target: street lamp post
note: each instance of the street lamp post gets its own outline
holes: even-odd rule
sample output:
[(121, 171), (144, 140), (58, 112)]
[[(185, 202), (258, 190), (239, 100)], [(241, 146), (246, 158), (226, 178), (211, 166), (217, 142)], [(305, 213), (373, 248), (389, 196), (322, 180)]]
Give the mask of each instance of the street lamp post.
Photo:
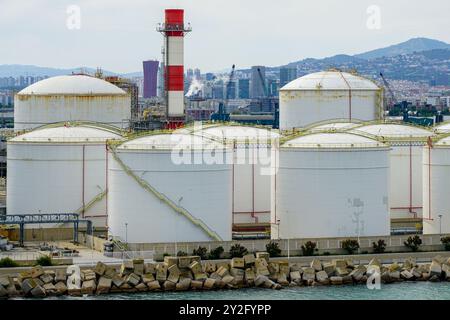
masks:
[(443, 215), (441, 214), (438, 215), (439, 219), (439, 234), (442, 235), (442, 219)]

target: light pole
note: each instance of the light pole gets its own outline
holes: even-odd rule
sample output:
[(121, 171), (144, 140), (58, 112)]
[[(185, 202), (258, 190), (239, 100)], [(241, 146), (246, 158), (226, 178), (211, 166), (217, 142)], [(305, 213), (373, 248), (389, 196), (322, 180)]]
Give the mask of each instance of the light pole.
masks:
[(442, 235), (442, 219), (443, 215), (441, 214), (438, 215), (439, 219), (439, 234)]
[(128, 232), (127, 231), (128, 224), (126, 221), (125, 226), (125, 238), (126, 246), (128, 246), (128, 235), (127, 237)]
[[(174, 254), (176, 257), (178, 252), (177, 247), (177, 225), (178, 217), (179, 216), (175, 215), (175, 220), (176, 218), (175, 223), (175, 254)], [(181, 209), (181, 201), (183, 200), (183, 196), (181, 196), (178, 200), (178, 208)]]

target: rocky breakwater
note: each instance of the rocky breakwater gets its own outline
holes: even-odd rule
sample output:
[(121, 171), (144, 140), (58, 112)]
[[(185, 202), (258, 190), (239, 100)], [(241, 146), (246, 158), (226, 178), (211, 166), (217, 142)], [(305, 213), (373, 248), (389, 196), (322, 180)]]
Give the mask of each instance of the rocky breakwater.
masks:
[(219, 262), (203, 261), (197, 256), (167, 257), (160, 263), (145, 263), (140, 259), (123, 261), (120, 269), (98, 262), (95, 268), (82, 270), (77, 266), (70, 266), (66, 269), (47, 269), (37, 266), (16, 275), (0, 276), (0, 297), (4, 298), (20, 296), (42, 298), (47, 296), (70, 295), (76, 296), (122, 292), (175, 291), (228, 289), (236, 289), (250, 287), (259, 287), (276, 290), (288, 286), (316, 286), (327, 285), (364, 284), (376, 275), (382, 284), (404, 281), (450, 281), (450, 260), (437, 256), (428, 264), (418, 264), (411, 258), (405, 260), (402, 264), (396, 263), (384, 266), (375, 258), (366, 265), (355, 265), (352, 260), (337, 259), (326, 262), (314, 258), (309, 264), (288, 263), (287, 259), (269, 259), (268, 253), (260, 252), (255, 255), (249, 254), (243, 257)]

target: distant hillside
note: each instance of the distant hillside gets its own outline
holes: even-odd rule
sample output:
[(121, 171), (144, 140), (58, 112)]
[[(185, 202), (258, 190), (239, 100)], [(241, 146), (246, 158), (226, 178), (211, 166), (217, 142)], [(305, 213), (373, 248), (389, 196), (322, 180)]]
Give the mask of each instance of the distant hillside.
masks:
[[(91, 74), (95, 73), (96, 69), (87, 67), (82, 67), (66, 69), (46, 67), (42, 67), (33, 65), (24, 65), (15, 64), (11, 65), (0, 65), (0, 77), (6, 77), (13, 76), (11, 77), (25, 76), (50, 76), (66, 75), (74, 73), (79, 73), (82, 71)], [(118, 74), (107, 70), (103, 70), (104, 75), (116, 75)]]
[(427, 51), (435, 49), (450, 49), (450, 44), (440, 41), (432, 39), (424, 38), (414, 38), (404, 42), (383, 48), (378, 49), (355, 55), (353, 56), (362, 59), (373, 59), (383, 57), (390, 57), (403, 54), (410, 54), (416, 52)]

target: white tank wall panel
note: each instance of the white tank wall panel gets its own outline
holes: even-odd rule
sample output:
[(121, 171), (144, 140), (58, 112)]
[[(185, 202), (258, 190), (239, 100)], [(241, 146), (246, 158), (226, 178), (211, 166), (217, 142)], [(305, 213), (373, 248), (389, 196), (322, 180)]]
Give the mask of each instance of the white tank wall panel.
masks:
[[(384, 236), (390, 234), (390, 224), (388, 204), (389, 184), (389, 169), (388, 148), (353, 148), (339, 149), (293, 148), (281, 147), (279, 157), (279, 166), (277, 175), (273, 177), (272, 196), (272, 238), (310, 238), (333, 237), (372, 236)], [(359, 138), (352, 142), (364, 142), (365, 139)], [(329, 139), (325, 136), (316, 141)], [(359, 214), (359, 229), (356, 220)], [(310, 139), (305, 140), (309, 146)]]
[(88, 96), (66, 95), (19, 95), (15, 95), (15, 107), (14, 112), (15, 130), (32, 129), (46, 124), (65, 121), (73, 121), (78, 120), (91, 121), (109, 124), (122, 128), (127, 127), (131, 114), (131, 107), (130, 96), (126, 94), (120, 95), (106, 95)]
[[(431, 155), (429, 149), (426, 145), (423, 149), (423, 230), (424, 234), (440, 234), (440, 221), (443, 234), (450, 233), (450, 199), (449, 195), (450, 185), (450, 148), (431, 148)], [(429, 172), (431, 172), (431, 179), (429, 179)], [(441, 222), (438, 215), (442, 215)], [(431, 159), (431, 168), (430, 163), (429, 159)]]
[[(384, 236), (390, 234), (388, 203), (388, 165), (386, 152), (370, 152), (366, 153), (344, 152), (337, 153), (329, 152), (292, 152), (280, 151), (280, 167), (277, 175), (276, 208), (274, 214), (273, 221), (280, 220), (278, 227), (279, 232), (274, 228), (271, 238), (302, 238), (345, 237), (358, 236), (358, 225), (354, 222), (355, 214), (361, 212), (359, 236)], [(354, 201), (356, 206), (361, 202), (362, 208), (352, 207)], [(366, 158), (371, 155), (371, 159)]]
[(378, 119), (379, 115), (380, 104), (379, 91), (371, 90), (360, 90), (351, 92), (351, 108), (350, 105), (349, 90), (280, 90), (280, 129), (285, 130), (304, 127), (316, 122), (323, 121), (329, 119), (353, 119), (366, 121)]
[[(212, 230), (219, 234), (223, 240), (231, 240), (232, 217), (231, 212), (231, 164), (225, 164), (175, 164), (172, 160), (170, 151), (155, 151), (117, 150), (117, 155), (133, 172), (170, 199), (176, 204), (184, 208), (195, 217), (201, 219)], [(109, 170), (109, 192), (108, 201), (110, 234), (125, 239), (125, 223), (128, 223), (128, 242), (139, 243), (189, 241), (206, 241), (211, 240), (206, 233), (183, 216), (175, 211), (153, 194), (143, 188), (131, 177), (125, 173), (119, 163), (110, 155)], [(232, 150), (217, 152), (224, 152), (224, 156)]]
[(390, 158), (391, 177), (390, 178), (390, 205), (392, 218), (410, 218), (414, 215), (421, 216), (422, 212), (422, 147), (425, 143), (426, 138), (434, 134), (430, 131), (416, 126), (388, 123), (383, 124), (371, 124), (353, 129), (351, 132), (359, 132), (366, 133), (381, 137), (391, 145)]
[(234, 174), (233, 208), (234, 216), (233, 221), (235, 224), (246, 223), (270, 223), (270, 218), (271, 202), (270, 197), (271, 191), (270, 187), (271, 181), (268, 172), (271, 166), (270, 161), (271, 160), (270, 147), (267, 149), (267, 142), (270, 143), (270, 139), (279, 137), (279, 133), (260, 128), (240, 126), (215, 126), (201, 130), (197, 133), (206, 137), (213, 137), (221, 141), (225, 141), (229, 144), (235, 143), (233, 159), (234, 165), (233, 170)]
[[(8, 158), (7, 165), (8, 169), (7, 190), (7, 214), (15, 214), (60, 213), (72, 213), (83, 207), (83, 145), (56, 144), (8, 143)], [(98, 195), (105, 190), (106, 182), (106, 153), (104, 144), (97, 145), (84, 145), (84, 194), (85, 204), (92, 200)], [(106, 202), (104, 198), (96, 205), (86, 211), (84, 215), (95, 216), (106, 216)], [(104, 227), (105, 218), (98, 219)]]
[(180, 116), (184, 115), (184, 92), (182, 91), (168, 91), (168, 104), (170, 107), (168, 111), (169, 116)]
[[(422, 213), (422, 145), (406, 146), (397, 146), (393, 145), (390, 154), (390, 170), (391, 174), (390, 179), (390, 198), (391, 218), (411, 218), (415, 213), (420, 217)], [(408, 212), (410, 207), (412, 212)]]
[(167, 38), (168, 40), (169, 47), (168, 54), (168, 61), (167, 65), (170, 66), (182, 66), (184, 63), (184, 54), (183, 49), (184, 41), (184, 37), (177, 37), (171, 36)]

